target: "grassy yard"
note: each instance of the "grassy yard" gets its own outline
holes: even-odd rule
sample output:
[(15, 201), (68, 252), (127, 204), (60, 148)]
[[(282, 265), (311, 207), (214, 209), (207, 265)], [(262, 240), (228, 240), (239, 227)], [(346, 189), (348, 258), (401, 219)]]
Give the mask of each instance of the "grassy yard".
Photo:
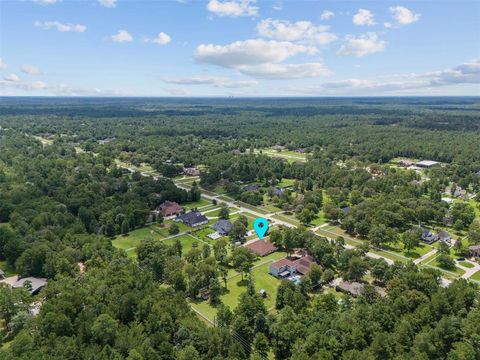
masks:
[(170, 226), (174, 223), (178, 225), (180, 234), (182, 232), (190, 231), (193, 229), (179, 221), (177, 222), (173, 220), (167, 220), (162, 224), (163, 225), (162, 227), (156, 226), (154, 229), (160, 236), (165, 238), (166, 237), (172, 236), (169, 232), (169, 230)]
[(296, 180), (294, 179), (283, 178), (276, 186), (279, 187), (286, 188), (284, 187), (289, 187), (293, 186)]
[(182, 245), (182, 254), (184, 255), (186, 254), (194, 247), (193, 244), (196, 243), (198, 244), (198, 248), (200, 249), (204, 246), (203, 245), (200, 241), (189, 235), (184, 234), (186, 235), (181, 235), (177, 237), (168, 239), (163, 241), (165, 244), (170, 246), (173, 245), (176, 240), (180, 241)]
[(459, 264), (467, 268), (472, 268), (476, 265), (471, 264), (470, 262), (464, 261), (459, 261)]
[[(269, 262), (252, 270), (252, 275), (254, 279), (256, 291), (261, 289), (265, 289), (268, 295), (264, 302), (267, 309), (272, 309), (275, 304), (277, 289), (280, 281), (268, 273), (269, 267)], [(243, 282), (239, 273), (236, 277), (230, 278), (227, 282), (227, 292), (221, 296), (222, 303), (228, 306), (233, 310), (237, 306), (239, 297), (246, 289), (247, 282), (244, 278)], [(213, 321), (216, 314), (216, 309), (214, 308), (206, 301), (199, 302), (195, 300), (192, 304), (192, 306), (208, 318)]]
[(480, 282), (480, 271), (477, 271), (477, 272), (473, 274), (470, 278), (471, 279), (475, 280)]
[(327, 222), (327, 219), (325, 218), (323, 210), (321, 210), (316, 216), (314, 220), (309, 224), (316, 226), (323, 224)]
[(139, 245), (142, 240), (147, 238), (151, 238), (155, 240), (158, 240), (163, 238), (156, 229), (158, 229), (156, 225), (149, 226), (134, 230), (130, 232), (125, 236), (121, 235), (117, 236), (113, 241), (112, 239), (112, 245), (117, 248), (125, 250), (135, 248)]
[(293, 225), (299, 226), (300, 225), (301, 225), (300, 221), (299, 221), (292, 216), (290, 216), (282, 214), (278, 214), (271, 217), (278, 220), (284, 221)]
[(204, 199), (200, 199), (200, 200), (193, 202), (186, 203), (180, 205), (186, 210), (197, 208), (211, 204), (212, 203), (208, 200)]

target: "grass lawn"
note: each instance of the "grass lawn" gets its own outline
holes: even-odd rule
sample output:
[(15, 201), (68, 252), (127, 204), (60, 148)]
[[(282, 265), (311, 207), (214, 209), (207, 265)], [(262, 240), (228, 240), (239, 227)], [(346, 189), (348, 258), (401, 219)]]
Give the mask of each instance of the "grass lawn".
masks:
[(309, 223), (315, 226), (317, 226), (323, 224), (327, 222), (327, 219), (325, 218), (323, 210), (321, 210), (316, 216), (314, 220)]
[[(275, 304), (277, 289), (280, 281), (268, 273), (269, 267), (269, 262), (252, 270), (252, 274), (255, 282), (255, 286), (256, 290), (265, 289), (268, 295), (264, 302), (267, 309), (272, 309)], [(242, 281), (240, 274), (227, 280), (227, 292), (221, 296), (222, 303), (230, 307), (231, 310), (235, 309), (238, 303), (239, 296), (246, 291), (247, 280)], [(194, 308), (213, 321), (216, 314), (217, 310), (210, 305), (208, 301), (196, 301), (191, 303)]]
[(135, 248), (139, 245), (142, 240), (147, 238), (151, 238), (155, 240), (161, 239), (162, 237), (156, 230), (156, 226), (154, 225), (149, 226), (134, 230), (130, 232), (125, 236), (121, 235), (117, 236), (113, 241), (112, 239), (112, 245), (117, 248), (125, 250)]
[(9, 266), (8, 265), (6, 261), (0, 261), (0, 269), (4, 271), (5, 272), (5, 276), (8, 277), (15, 275), (15, 270)]
[(173, 236), (169, 233), (169, 229), (172, 224), (175, 223), (178, 225), (180, 234), (182, 232), (190, 231), (193, 229), (192, 228), (186, 225), (181, 222), (180, 221), (176, 222), (173, 220), (166, 220), (162, 225), (164, 226), (160, 227), (158, 226), (154, 228), (154, 231), (158, 233), (161, 237), (166, 237)]
[(283, 214), (279, 214), (272, 216), (275, 219), (287, 222), (288, 223), (298, 226), (301, 225), (300, 221), (299, 221), (292, 216), (288, 216)]
[(460, 261), (459, 264), (467, 268), (472, 268), (476, 265), (471, 264), (470, 262), (464, 261)]
[[(196, 231), (191, 235), (193, 235), (212, 245), (214, 244), (222, 238), (215, 240), (214, 240), (206, 236), (215, 232), (215, 230), (209, 227), (205, 227)], [(225, 237), (221, 237), (223, 238), (228, 240), (229, 239)]]
[(239, 201), (235, 202), (240, 206), (245, 208), (265, 215), (271, 213), (268, 211), (263, 209), (246, 203)]
[[(212, 211), (207, 213), (206, 216), (213, 217), (218, 217), (220, 214), (220, 208), (219, 208), (215, 210), (217, 211)], [(236, 212), (241, 210), (231, 207), (228, 208), (229, 212), (230, 213)]]
[(283, 178), (276, 186), (279, 187), (286, 188), (284, 187), (289, 187), (293, 186), (296, 180), (294, 179)]
[(477, 271), (477, 272), (473, 274), (470, 278), (471, 279), (475, 280), (480, 282), (480, 271)]
[(208, 200), (204, 199), (200, 199), (200, 200), (193, 202), (186, 203), (180, 205), (185, 208), (185, 210), (193, 209), (194, 208), (198, 208), (207, 205), (211, 204), (212, 203)]
[(447, 272), (454, 273), (460, 276), (464, 274), (465, 272), (465, 271), (457, 267), (454, 268), (456, 269), (449, 270), (441, 268), (438, 263), (436, 257), (434, 260), (429, 263), (429, 265), (435, 267), (444, 272)]
[(204, 246), (203, 245), (200, 241), (188, 235), (180, 235), (180, 236), (162, 241), (167, 245), (173, 245), (176, 240), (180, 240), (180, 241), (182, 245), (182, 254), (184, 255), (188, 253), (193, 247), (193, 244), (196, 243), (198, 244), (198, 248), (200, 249)]

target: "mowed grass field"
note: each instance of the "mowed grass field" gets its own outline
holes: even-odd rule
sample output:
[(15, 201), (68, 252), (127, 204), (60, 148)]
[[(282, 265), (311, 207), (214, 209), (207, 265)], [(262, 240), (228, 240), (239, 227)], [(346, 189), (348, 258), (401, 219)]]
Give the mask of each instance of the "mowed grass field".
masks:
[[(267, 263), (255, 268), (251, 272), (255, 282), (255, 288), (258, 293), (262, 289), (266, 290), (268, 295), (265, 301), (265, 305), (268, 310), (272, 310), (274, 308), (278, 286), (280, 281), (268, 273), (270, 262)], [(247, 282), (244, 278), (243, 282), (241, 276), (242, 275), (238, 274), (227, 281), (227, 291), (221, 297), (222, 303), (234, 310), (238, 304), (239, 298), (242, 293), (246, 291)], [(208, 301), (196, 301), (191, 304), (196, 310), (200, 312), (213, 322), (216, 315), (217, 310), (210, 305)]]

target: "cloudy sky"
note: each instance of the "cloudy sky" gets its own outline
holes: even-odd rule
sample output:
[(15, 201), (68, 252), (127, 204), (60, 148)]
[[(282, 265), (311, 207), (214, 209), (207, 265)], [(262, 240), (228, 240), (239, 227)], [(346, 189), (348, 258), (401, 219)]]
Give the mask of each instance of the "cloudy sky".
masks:
[(271, 0), (194, 0), (1, 0), (0, 5), (0, 95), (123, 96), (308, 96), (480, 95), (480, 1), (381, 1)]

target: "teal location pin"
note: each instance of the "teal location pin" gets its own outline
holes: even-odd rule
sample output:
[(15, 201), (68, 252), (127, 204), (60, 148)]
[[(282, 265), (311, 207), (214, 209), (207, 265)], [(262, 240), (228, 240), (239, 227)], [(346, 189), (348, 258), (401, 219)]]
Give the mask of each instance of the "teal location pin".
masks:
[(254, 230), (255, 230), (259, 238), (262, 239), (262, 238), (266, 233), (268, 229), (269, 225), (267, 219), (263, 218), (256, 218), (253, 223)]

